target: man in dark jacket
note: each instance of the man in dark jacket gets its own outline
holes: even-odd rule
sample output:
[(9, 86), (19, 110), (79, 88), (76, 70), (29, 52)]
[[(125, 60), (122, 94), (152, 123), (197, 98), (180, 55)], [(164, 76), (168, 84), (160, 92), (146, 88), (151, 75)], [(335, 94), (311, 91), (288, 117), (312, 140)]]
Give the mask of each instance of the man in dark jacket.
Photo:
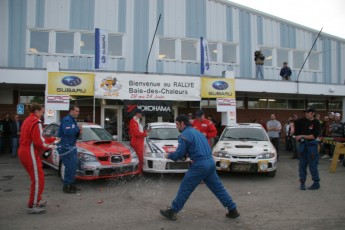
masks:
[(20, 129), (21, 131), (22, 122), (23, 121), (19, 120), (19, 116), (17, 113), (14, 117), (14, 121), (10, 123), (10, 133), (12, 144), (12, 152), (11, 157), (13, 157), (13, 158), (17, 156), (17, 152), (19, 145)]
[(290, 67), (288, 67), (288, 63), (286, 62), (284, 62), (283, 65), (282, 69), (281, 67), (280, 75), (282, 78), (282, 80), (291, 80), (291, 75), (292, 73)]
[[(264, 78), (263, 73), (263, 68), (265, 57), (262, 53), (261, 50), (257, 50), (259, 51), (255, 51), (254, 56), (255, 56), (254, 58), (256, 69), (256, 78), (260, 79), (263, 79)], [(260, 78), (259, 77), (260, 74)]]

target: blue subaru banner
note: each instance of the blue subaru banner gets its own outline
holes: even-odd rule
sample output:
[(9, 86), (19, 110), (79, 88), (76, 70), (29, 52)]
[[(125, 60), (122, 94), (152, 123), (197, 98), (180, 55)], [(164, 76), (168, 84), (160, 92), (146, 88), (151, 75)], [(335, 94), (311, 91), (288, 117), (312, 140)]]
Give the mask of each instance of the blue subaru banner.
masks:
[(95, 69), (107, 69), (108, 59), (108, 32), (105, 30), (101, 30), (103, 29), (96, 28), (95, 31)]
[(200, 43), (201, 65), (201, 75), (206, 74), (210, 67), (210, 59), (208, 45), (207, 40), (202, 37), (200, 37)]

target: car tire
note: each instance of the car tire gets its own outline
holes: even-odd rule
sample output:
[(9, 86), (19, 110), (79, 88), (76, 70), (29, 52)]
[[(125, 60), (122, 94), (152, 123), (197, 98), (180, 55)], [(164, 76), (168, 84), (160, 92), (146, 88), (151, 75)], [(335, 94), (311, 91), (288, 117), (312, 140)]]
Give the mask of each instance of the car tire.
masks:
[(269, 177), (275, 177), (276, 173), (276, 170), (268, 172), (265, 174)]
[(65, 175), (65, 166), (62, 161), (60, 161), (59, 168), (59, 178), (60, 176), (61, 180), (64, 180), (64, 175), (65, 177), (64, 173)]

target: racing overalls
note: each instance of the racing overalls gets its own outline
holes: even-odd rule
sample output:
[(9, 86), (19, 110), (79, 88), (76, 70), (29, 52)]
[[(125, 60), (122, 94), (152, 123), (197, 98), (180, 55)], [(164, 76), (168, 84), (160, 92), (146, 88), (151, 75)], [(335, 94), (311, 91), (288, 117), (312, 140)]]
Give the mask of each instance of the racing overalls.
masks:
[(217, 197), (224, 207), (226, 207), (230, 210), (236, 208), (236, 205), (222, 183), (216, 172), (216, 166), (212, 156), (211, 149), (204, 135), (190, 126), (186, 126), (186, 127), (179, 136), (178, 141), (178, 147), (174, 153), (168, 155), (170, 160), (176, 161), (176, 160), (189, 157), (192, 161), (192, 163), (185, 175), (182, 181), (177, 194), (171, 206), (171, 210), (176, 213), (180, 211), (191, 194), (198, 185), (203, 181), (216, 197)]
[(18, 151), (18, 156), (22, 164), (29, 175), (31, 180), (30, 197), (28, 203), (28, 207), (31, 208), (39, 204), (44, 188), (44, 173), (42, 167), (41, 155), (44, 151), (48, 150), (53, 147), (48, 142), (52, 143), (56, 138), (50, 138), (45, 141), (42, 135), (42, 124), (40, 119), (31, 112), (29, 116), (25, 119), (21, 127), (20, 144)]
[(71, 115), (67, 115), (62, 119), (58, 134), (61, 139), (58, 145), (57, 149), (62, 161), (65, 166), (65, 171), (64, 178), (63, 182), (64, 186), (73, 184), (75, 181), (75, 177), (77, 169), (77, 160), (78, 160), (76, 143), (78, 136), (79, 138), (80, 130), (75, 119)]
[(137, 154), (139, 160), (139, 164), (138, 168), (141, 174), (143, 170), (143, 161), (144, 143), (144, 139), (147, 135), (147, 132), (142, 130), (144, 129), (140, 123), (140, 119), (135, 116), (131, 119), (131, 120), (129, 124), (130, 144)]
[(197, 119), (196, 118), (193, 122), (193, 127), (200, 131), (202, 133), (206, 134), (206, 138), (207, 138), (209, 144), (211, 145), (211, 139), (217, 136), (217, 130), (213, 123), (210, 121), (206, 119), (200, 121)]

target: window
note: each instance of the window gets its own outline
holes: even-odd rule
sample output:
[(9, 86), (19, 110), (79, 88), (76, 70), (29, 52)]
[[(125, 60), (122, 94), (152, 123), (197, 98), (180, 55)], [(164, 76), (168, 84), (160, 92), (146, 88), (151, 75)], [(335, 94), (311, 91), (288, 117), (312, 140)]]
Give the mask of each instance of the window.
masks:
[(159, 59), (176, 59), (175, 54), (175, 40), (173, 39), (169, 39), (161, 38), (159, 41)]
[(319, 53), (313, 52), (312, 52), (309, 57), (308, 60), (309, 65), (309, 69), (314, 70), (320, 70), (319, 63), (319, 55), (320, 57)]
[(122, 35), (109, 35), (108, 38), (108, 44), (109, 42), (108, 55), (111, 56), (122, 56)]
[(20, 91), (19, 102), (19, 103), (29, 105), (33, 103), (45, 104), (44, 103), (45, 99), (45, 95), (44, 91), (40, 92), (38, 92)]
[(304, 52), (298, 51), (294, 51), (293, 54), (293, 68), (300, 69), (302, 66), (304, 62)]
[(187, 40), (183, 40), (181, 43), (181, 59), (184, 60), (191, 60), (196, 61), (196, 53), (197, 41)]
[(241, 109), (245, 108), (244, 105), (244, 98), (242, 97), (237, 97), (236, 100), (236, 107), (237, 109)]
[(265, 57), (264, 64), (264, 66), (272, 66), (272, 49), (267, 48), (263, 48), (262, 50), (261, 48), (262, 53)]
[(29, 52), (34, 53), (48, 53), (49, 49), (49, 31), (31, 31), (30, 34), (30, 45)]
[(267, 99), (268, 103), (268, 108), (282, 109), (286, 109), (287, 105), (286, 99)]
[(304, 99), (288, 99), (287, 102), (288, 109), (301, 109), (301, 110), (305, 109), (305, 103)]
[(248, 98), (248, 109), (265, 108), (269, 107), (268, 106), (267, 101), (267, 99), (262, 99), (252, 98)]
[(342, 111), (342, 102), (340, 101), (330, 101), (328, 105), (330, 111)]
[(284, 50), (278, 49), (277, 52), (277, 65), (278, 67), (282, 67), (284, 62), (288, 62), (288, 50)]
[(213, 62), (217, 62), (217, 44), (215, 43), (209, 43), (208, 45), (209, 51), (210, 61)]
[(326, 104), (324, 100), (309, 100), (308, 103), (308, 107), (312, 107), (316, 109), (323, 110), (327, 109), (326, 108)]
[(56, 32), (56, 49), (55, 51), (56, 53), (60, 53), (73, 54), (74, 40), (74, 33), (62, 32)]
[(224, 44), (223, 45), (223, 62), (226, 63), (234, 63), (238, 62), (236, 60), (237, 55), (236, 50), (236, 45)]
[(80, 54), (84, 54), (93, 55), (95, 54), (95, 35), (93, 34), (81, 34), (80, 49)]

